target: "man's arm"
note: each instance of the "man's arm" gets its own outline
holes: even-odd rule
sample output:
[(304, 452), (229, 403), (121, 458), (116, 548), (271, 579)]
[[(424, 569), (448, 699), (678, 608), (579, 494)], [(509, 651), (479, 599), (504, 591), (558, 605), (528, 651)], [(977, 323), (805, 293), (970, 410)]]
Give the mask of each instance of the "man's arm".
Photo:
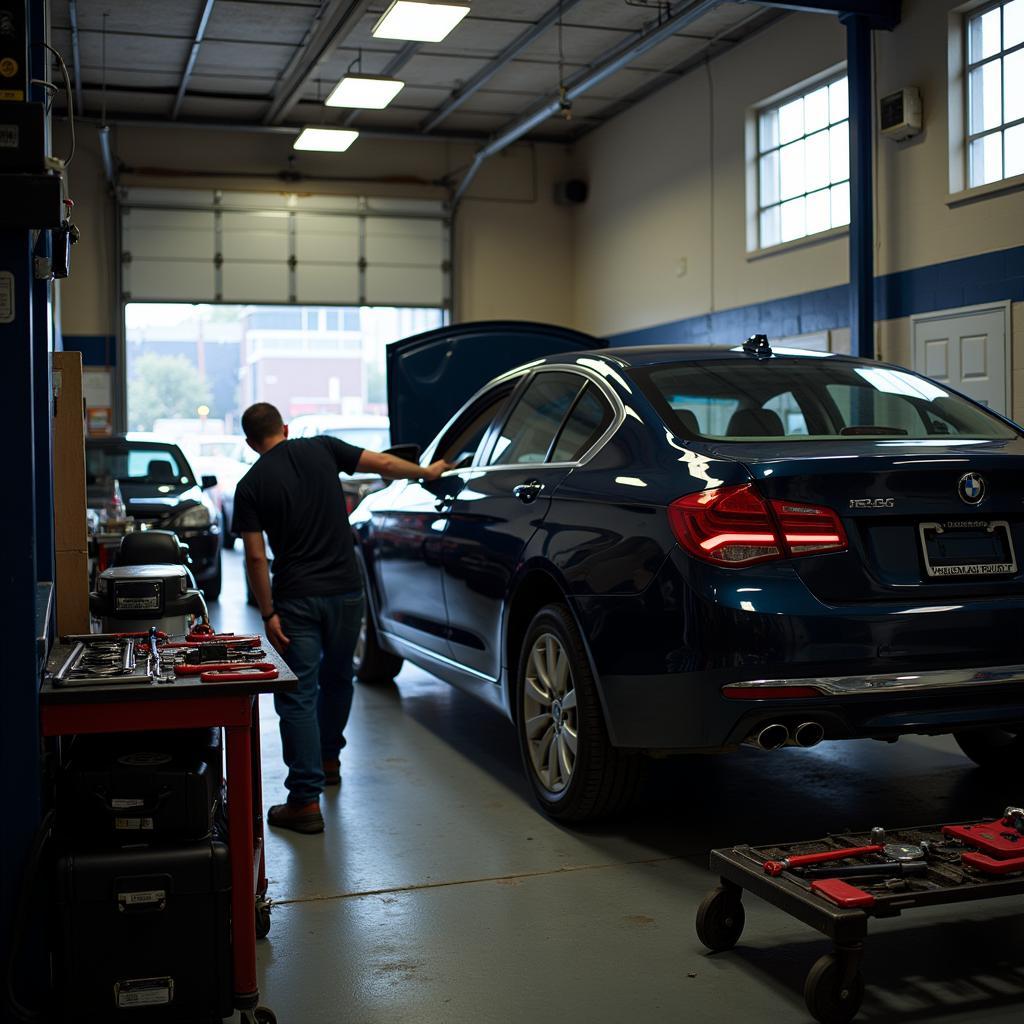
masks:
[(290, 641), (281, 628), (281, 622), (273, 607), (268, 560), (262, 531), (242, 533), (248, 579), (265, 625), (267, 637), (278, 652), (283, 654)]
[(363, 449), (356, 467), (359, 472), (374, 473), (391, 480), (406, 479), (429, 481), (436, 480), (445, 472), (454, 468), (451, 464), (443, 460), (438, 460), (426, 467), (404, 460), (393, 455)]

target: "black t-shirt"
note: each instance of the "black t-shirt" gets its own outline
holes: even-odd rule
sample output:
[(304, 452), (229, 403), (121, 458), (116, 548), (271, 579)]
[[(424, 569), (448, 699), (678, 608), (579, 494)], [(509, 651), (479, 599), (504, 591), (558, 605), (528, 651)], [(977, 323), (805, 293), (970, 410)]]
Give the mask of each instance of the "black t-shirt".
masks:
[(338, 472), (354, 473), (363, 450), (328, 435), (280, 442), (262, 455), (236, 486), (232, 525), (236, 533), (266, 531), (273, 553), (273, 594), (275, 599), (342, 594), (361, 589), (362, 581), (354, 559), (352, 535)]

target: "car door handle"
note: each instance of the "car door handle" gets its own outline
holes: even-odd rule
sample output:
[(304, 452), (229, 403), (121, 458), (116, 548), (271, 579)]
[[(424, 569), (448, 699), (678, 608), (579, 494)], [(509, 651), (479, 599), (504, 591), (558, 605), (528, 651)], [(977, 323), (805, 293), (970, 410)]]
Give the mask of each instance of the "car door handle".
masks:
[(545, 486), (538, 480), (534, 479), (525, 482), (513, 488), (513, 496), (525, 504), (532, 503), (538, 496)]

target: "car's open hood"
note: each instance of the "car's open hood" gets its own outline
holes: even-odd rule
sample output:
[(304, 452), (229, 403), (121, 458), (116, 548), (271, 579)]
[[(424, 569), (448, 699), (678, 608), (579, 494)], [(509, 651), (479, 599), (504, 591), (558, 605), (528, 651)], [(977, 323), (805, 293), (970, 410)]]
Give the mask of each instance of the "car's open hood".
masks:
[(582, 333), (552, 325), (521, 321), (487, 321), (465, 323), (437, 329), (393, 343), (387, 347), (388, 401), (392, 444), (414, 443), (425, 447), (456, 411), (478, 390), (493, 378), (524, 363), (559, 353), (607, 347), (607, 342)]

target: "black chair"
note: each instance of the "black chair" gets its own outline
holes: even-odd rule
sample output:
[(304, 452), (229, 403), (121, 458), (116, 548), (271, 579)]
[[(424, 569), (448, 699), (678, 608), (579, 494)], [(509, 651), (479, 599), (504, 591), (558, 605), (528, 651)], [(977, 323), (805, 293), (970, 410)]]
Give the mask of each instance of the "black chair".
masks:
[(145, 530), (126, 534), (122, 539), (113, 564), (117, 566), (179, 564), (188, 566), (190, 562), (188, 545), (182, 542), (174, 532), (166, 530)]

